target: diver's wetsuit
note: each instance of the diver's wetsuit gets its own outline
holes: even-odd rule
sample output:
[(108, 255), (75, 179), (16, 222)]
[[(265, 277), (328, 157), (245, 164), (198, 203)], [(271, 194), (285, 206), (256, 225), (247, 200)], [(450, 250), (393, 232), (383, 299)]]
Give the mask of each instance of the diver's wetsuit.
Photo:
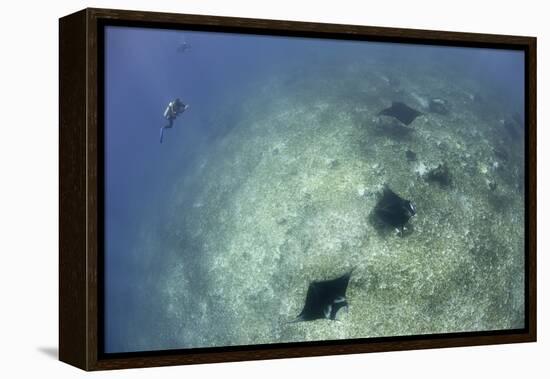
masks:
[(173, 123), (177, 116), (184, 112), (188, 107), (188, 105), (183, 103), (178, 99), (170, 102), (167, 107), (164, 113), (164, 117), (168, 120), (168, 124), (160, 128), (160, 144), (163, 140), (164, 129), (173, 127)]

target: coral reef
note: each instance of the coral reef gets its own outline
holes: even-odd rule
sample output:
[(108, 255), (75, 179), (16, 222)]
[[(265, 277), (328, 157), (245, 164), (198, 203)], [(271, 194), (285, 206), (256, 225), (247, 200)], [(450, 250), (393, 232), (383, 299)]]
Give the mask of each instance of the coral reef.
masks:
[[(524, 306), (524, 198), (517, 185), (523, 182), (523, 147), (510, 144), (508, 137), (517, 135), (517, 123), (474, 82), (447, 79), (446, 73), (427, 66), (401, 72), (399, 67), (385, 67), (367, 62), (357, 62), (348, 67), (333, 67), (330, 73), (313, 72), (288, 79), (284, 74), (256, 83), (254, 91), (242, 105), (231, 129), (221, 137), (210, 141), (203, 160), (198, 160), (192, 173), (180, 178), (168, 194), (167, 215), (161, 224), (162, 250), (168, 262), (158, 288), (164, 295), (160, 311), (168, 321), (165, 343), (185, 347), (216, 346), (490, 330), (522, 327)], [(337, 277), (355, 266), (347, 291), (349, 310), (338, 323), (323, 319), (288, 324), (301, 311), (309, 282)], [(411, 221), (414, 232), (402, 237), (378, 233), (368, 219), (386, 182), (405, 199), (413, 199), (419, 211)], [(377, 115), (380, 109), (397, 100), (434, 112), (418, 117), (409, 128), (390, 117)], [(453, 113), (444, 110), (438, 98), (453, 99)], [(138, 249), (159, 249), (152, 241)], [(445, 192), (430, 183), (430, 179), (448, 188)], [(492, 106), (479, 106), (480, 95)]]

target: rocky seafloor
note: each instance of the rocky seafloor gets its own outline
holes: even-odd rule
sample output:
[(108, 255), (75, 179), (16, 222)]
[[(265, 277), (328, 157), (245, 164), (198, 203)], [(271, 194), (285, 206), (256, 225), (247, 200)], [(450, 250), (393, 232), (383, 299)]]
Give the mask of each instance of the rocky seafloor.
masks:
[[(291, 77), (281, 72), (253, 85), (254, 95), (237, 107), (228, 107), (213, 119), (226, 132), (210, 141), (203, 155), (195, 159), (191, 173), (179, 178), (167, 194), (167, 213), (161, 217), (159, 228), (144, 233), (137, 249), (150, 255), (161, 249), (164, 265), (155, 281), (158, 338), (154, 344), (163, 347), (201, 347), (394, 336), (522, 328), (524, 320), (524, 158), (520, 120), (475, 81), (460, 80), (439, 67), (423, 67), (404, 73), (397, 67), (383, 67), (367, 61), (320, 71), (308, 70)], [(289, 323), (301, 312), (310, 281), (335, 278), (354, 268), (347, 292), (349, 312), (338, 312), (339, 321), (323, 320)], [(402, 233), (382, 227), (373, 220), (373, 209), (385, 185), (416, 205), (417, 212)], [(377, 114), (389, 105), (398, 100), (423, 113), (408, 126), (398, 125), (394, 118)], [(224, 112), (238, 112), (228, 126)]]

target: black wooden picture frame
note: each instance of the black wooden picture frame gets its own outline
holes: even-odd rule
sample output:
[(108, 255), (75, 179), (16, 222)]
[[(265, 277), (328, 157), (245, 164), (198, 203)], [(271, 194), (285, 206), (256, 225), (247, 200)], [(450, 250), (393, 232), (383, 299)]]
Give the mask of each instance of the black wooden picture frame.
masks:
[[(281, 21), (89, 8), (61, 18), (59, 22), (59, 125), (60, 135), (59, 160), (60, 242), (59, 257), (59, 360), (86, 370), (97, 370), (297, 357), (480, 345), (527, 342), (536, 342), (536, 47), (536, 38), (511, 36), (343, 25)], [(103, 125), (103, 29), (107, 25), (143, 26), (170, 29), (186, 29), (271, 35), (325, 38), (449, 46), (508, 48), (525, 52), (525, 195), (526, 199), (525, 252), (525, 328), (520, 330), (477, 332), (296, 343), (292, 343), (119, 354), (104, 354), (102, 350), (102, 293), (104, 284), (101, 269), (103, 262), (102, 251)]]

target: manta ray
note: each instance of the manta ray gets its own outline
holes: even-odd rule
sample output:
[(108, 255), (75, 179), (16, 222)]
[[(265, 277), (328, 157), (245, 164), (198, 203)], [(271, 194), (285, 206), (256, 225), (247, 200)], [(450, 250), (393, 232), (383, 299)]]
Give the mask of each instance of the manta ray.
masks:
[(392, 106), (388, 108), (384, 109), (377, 114), (380, 115), (384, 115), (393, 117), (402, 122), (403, 124), (408, 125), (412, 123), (416, 117), (420, 116), (422, 113), (412, 108), (401, 102), (392, 102)]
[(348, 309), (348, 303), (346, 297), (346, 292), (353, 269), (347, 273), (335, 279), (322, 281), (314, 281), (309, 284), (304, 307), (301, 312), (293, 322), (306, 321), (310, 321), (320, 319), (325, 319), (336, 320), (336, 315), (341, 308)]
[(412, 216), (413, 217), (416, 213), (416, 209), (414, 205), (411, 201), (402, 198), (394, 192), (387, 186), (384, 189), (383, 194), (374, 209), (375, 214), (382, 222), (399, 230), (402, 232), (404, 227)]

